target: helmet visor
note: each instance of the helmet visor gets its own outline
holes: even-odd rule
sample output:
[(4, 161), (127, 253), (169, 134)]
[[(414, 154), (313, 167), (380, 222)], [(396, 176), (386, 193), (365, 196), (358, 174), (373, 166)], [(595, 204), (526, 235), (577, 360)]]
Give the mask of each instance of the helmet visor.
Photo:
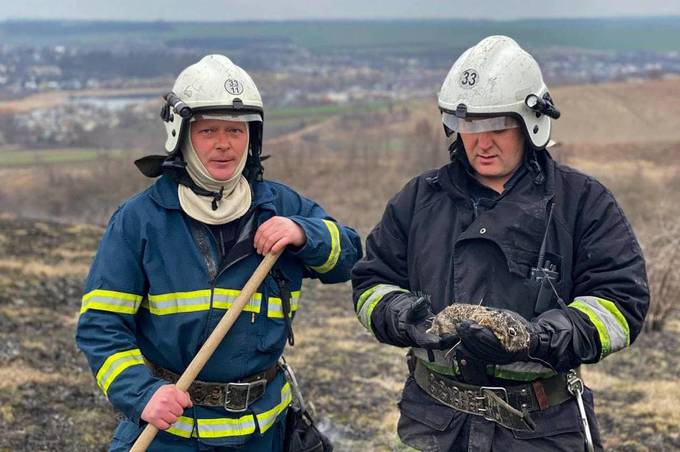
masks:
[(249, 122), (262, 122), (262, 116), (256, 113), (249, 113), (243, 114), (220, 112), (216, 112), (214, 113), (198, 113), (191, 117), (191, 122), (193, 122), (204, 119), (208, 119), (228, 121)]
[(442, 121), (445, 126), (457, 133), (479, 133), (495, 131), (519, 127), (518, 121), (510, 116), (501, 116), (486, 118), (460, 118), (448, 112), (442, 112)]

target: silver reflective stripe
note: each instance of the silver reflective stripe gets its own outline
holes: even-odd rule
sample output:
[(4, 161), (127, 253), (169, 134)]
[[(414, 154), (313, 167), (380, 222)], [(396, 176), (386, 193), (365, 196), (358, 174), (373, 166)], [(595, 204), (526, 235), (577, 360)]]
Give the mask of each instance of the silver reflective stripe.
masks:
[[(267, 316), (271, 318), (283, 318), (283, 311), (282, 302), (281, 298), (273, 297), (268, 297), (268, 309)], [(300, 291), (291, 292), (290, 305), (291, 303), (291, 313), (297, 311), (299, 305)]]
[(210, 299), (210, 290), (199, 290), (201, 291), (172, 293), (157, 295), (149, 295), (148, 300), (148, 308), (152, 314), (160, 315), (184, 312), (191, 312), (209, 309)]
[(458, 367), (452, 355), (447, 359), (445, 355), (447, 351), (432, 350), (435, 360), (432, 362), (429, 361), (428, 353), (426, 349), (411, 347), (415, 357), (419, 359), (427, 368), (439, 374), (453, 376), (458, 375)]
[(206, 419), (198, 419), (198, 433), (200, 437), (209, 438), (216, 438), (228, 436), (239, 436), (251, 434), (255, 432), (255, 423), (253, 415), (247, 415), (240, 418), (234, 419), (228, 418)]
[(132, 349), (112, 354), (108, 357), (98, 371), (96, 377), (97, 383), (105, 395), (108, 395), (108, 390), (110, 386), (121, 373), (128, 368), (135, 365), (144, 365), (144, 359), (141, 353), (140, 349)]
[(193, 428), (193, 419), (188, 417), (180, 416), (175, 423), (171, 425), (171, 427), (166, 430), (169, 433), (186, 438), (190, 438), (192, 436)]
[(499, 378), (522, 381), (531, 381), (542, 378), (547, 378), (555, 375), (555, 372), (551, 369), (539, 363), (531, 362), (515, 362), (505, 365), (494, 365), (494, 376)]
[(377, 304), (386, 294), (397, 291), (400, 292), (408, 292), (408, 291), (396, 285), (384, 284), (379, 284), (364, 291), (357, 302), (356, 310), (359, 321), (365, 328), (372, 332), (371, 321), (371, 313)]
[(318, 273), (326, 273), (332, 270), (337, 263), (341, 252), (341, 246), (339, 229), (334, 222), (327, 220), (322, 220), (328, 229), (330, 237), (330, 251), (326, 261), (321, 266), (310, 266), (311, 269)]
[[(255, 432), (255, 423), (253, 415), (249, 414), (238, 418), (229, 418), (197, 419), (198, 436), (205, 438), (214, 438), (249, 435)], [(194, 426), (194, 419), (189, 417), (181, 416), (178, 419), (166, 432), (185, 438), (189, 438), (197, 435), (193, 432)]]
[(292, 401), (292, 395), (290, 385), (287, 381), (281, 389), (281, 401), (273, 408), (257, 415), (257, 419), (260, 431), (262, 433), (266, 432), (274, 423), (279, 414), (285, 410)]
[(602, 349), (600, 359), (612, 353), (627, 347), (630, 343), (630, 337), (629, 326), (624, 316), (615, 304), (611, 301), (602, 298), (591, 296), (582, 296), (577, 298), (568, 306), (586, 314), (597, 330), (599, 335)]
[[(210, 310), (210, 290), (206, 289), (188, 292), (181, 292), (151, 295), (148, 296), (148, 300), (142, 301), (142, 307), (147, 308), (153, 315), (163, 315), (203, 311)], [(240, 290), (233, 289), (215, 288), (213, 298), (213, 307), (219, 309), (229, 309), (240, 295)], [(243, 311), (259, 313), (262, 295), (261, 293), (255, 293), (245, 306)]]
[(143, 297), (136, 294), (100, 289), (96, 289), (89, 292), (82, 297), (81, 314), (91, 309), (124, 314), (135, 314), (140, 306)]
[[(277, 418), (288, 406), (292, 401), (292, 395), (289, 383), (285, 383), (281, 389), (281, 398), (279, 403), (269, 410), (256, 415), (256, 419), (252, 414), (247, 414), (237, 418), (214, 418), (196, 419), (197, 424), (198, 436), (204, 438), (216, 438), (251, 435), (256, 432), (258, 424), (260, 433), (266, 432), (273, 425)], [(193, 432), (194, 424), (194, 419), (189, 417), (180, 416), (177, 420), (166, 432), (185, 438), (189, 438), (197, 435)]]
[[(214, 307), (220, 309), (229, 309), (237, 299), (241, 292), (240, 290), (230, 289), (216, 288), (214, 295)], [(260, 309), (262, 294), (260, 293), (255, 293), (244, 307), (242, 311), (259, 313)]]

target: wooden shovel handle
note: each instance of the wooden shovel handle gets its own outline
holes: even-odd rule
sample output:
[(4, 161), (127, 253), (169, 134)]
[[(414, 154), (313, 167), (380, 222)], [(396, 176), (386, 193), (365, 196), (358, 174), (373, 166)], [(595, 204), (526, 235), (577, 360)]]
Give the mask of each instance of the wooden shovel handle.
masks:
[[(176, 383), (176, 387), (183, 391), (187, 391), (192, 382), (193, 382), (228, 332), (248, 302), (266, 277), (278, 258), (281, 254), (267, 254), (251, 276), (230, 308), (229, 308)], [(147, 425), (130, 450), (132, 452), (144, 452), (152, 442), (158, 432), (158, 428), (151, 424)]]

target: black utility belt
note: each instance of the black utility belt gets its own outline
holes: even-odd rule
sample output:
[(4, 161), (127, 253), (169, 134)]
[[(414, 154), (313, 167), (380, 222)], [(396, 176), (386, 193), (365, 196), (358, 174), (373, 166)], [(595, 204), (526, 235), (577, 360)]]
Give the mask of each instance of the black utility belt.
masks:
[(418, 386), (432, 397), (443, 404), (463, 412), (484, 417), (488, 420), (493, 421), (509, 429), (523, 431), (533, 431), (535, 426), (529, 414), (533, 411), (539, 411), (562, 403), (572, 398), (567, 388), (567, 379), (565, 374), (559, 374), (547, 379), (534, 381), (530, 383), (510, 386), (479, 386), (463, 383), (428, 369), (418, 358), (413, 374)]
[[(251, 404), (265, 394), (267, 385), (272, 382), (279, 370), (278, 363), (276, 363), (264, 371), (242, 379), (236, 382), (223, 383), (215, 382), (206, 382), (195, 380), (190, 386), (188, 391), (193, 404), (214, 407), (221, 407), (230, 412), (245, 412)], [(154, 375), (175, 384), (179, 380), (180, 375), (147, 361)]]

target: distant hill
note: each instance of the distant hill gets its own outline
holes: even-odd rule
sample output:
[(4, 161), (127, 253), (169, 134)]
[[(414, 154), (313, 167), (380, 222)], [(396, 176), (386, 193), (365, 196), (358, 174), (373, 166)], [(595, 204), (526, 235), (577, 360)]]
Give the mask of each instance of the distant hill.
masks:
[(407, 51), (419, 54), (437, 49), (450, 51), (470, 46), (484, 37), (493, 34), (507, 34), (531, 48), (565, 47), (622, 51), (680, 51), (680, 17), (645, 17), (641, 18), (541, 19), (505, 21), (461, 20), (448, 19), (438, 20), (357, 20), (256, 22), (116, 22), (94, 21), (0, 21), (0, 42), (7, 44), (38, 45), (119, 45), (125, 42), (144, 42), (148, 45), (159, 45), (196, 40), (201, 43), (210, 42), (222, 49), (223, 43), (270, 40), (274, 42), (288, 42), (316, 52), (329, 52), (335, 49), (365, 49), (382, 52)]
[(680, 77), (664, 80), (659, 80), (556, 87), (551, 93), (563, 115), (554, 124), (554, 139), (567, 143), (610, 144), (617, 143), (639, 144), (672, 141), (680, 143)]

